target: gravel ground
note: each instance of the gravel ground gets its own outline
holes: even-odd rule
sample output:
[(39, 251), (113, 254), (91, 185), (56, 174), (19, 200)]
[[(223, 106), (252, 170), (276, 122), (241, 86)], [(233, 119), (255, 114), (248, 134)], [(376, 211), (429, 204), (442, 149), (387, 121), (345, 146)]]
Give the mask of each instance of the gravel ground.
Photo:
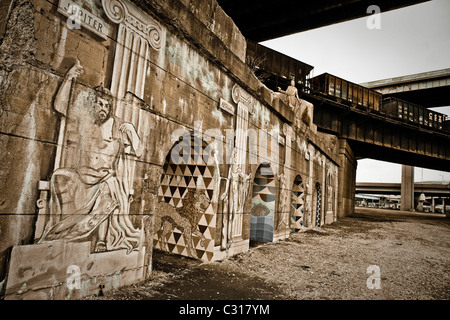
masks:
[[(224, 261), (205, 263), (155, 250), (153, 260), (153, 273), (151, 279), (141, 283), (107, 292), (102, 297), (92, 296), (86, 300), (248, 300), (380, 300), (450, 300), (450, 219), (446, 219), (444, 215), (411, 213), (387, 210), (357, 208), (356, 213), (321, 228), (306, 229), (291, 236), (288, 240), (272, 243), (254, 243), (248, 252), (237, 255)], [(380, 288), (368, 289), (368, 278), (377, 276), (368, 272), (369, 265), (380, 270)]]

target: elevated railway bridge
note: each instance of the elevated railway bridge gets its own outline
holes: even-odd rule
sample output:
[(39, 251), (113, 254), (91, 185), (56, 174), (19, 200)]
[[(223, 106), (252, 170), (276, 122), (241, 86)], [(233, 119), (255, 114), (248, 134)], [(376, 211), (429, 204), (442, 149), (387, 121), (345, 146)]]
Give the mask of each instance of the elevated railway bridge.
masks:
[[(302, 98), (314, 104), (314, 122), (319, 130), (330, 133), (347, 140), (357, 158), (368, 158), (439, 170), (450, 170), (450, 124), (445, 122), (445, 116), (437, 114), (419, 114), (419, 110), (450, 104), (449, 97), (443, 92), (448, 92), (450, 83), (448, 69), (372, 82), (360, 85), (353, 84), (345, 79), (335, 79), (336, 91), (331, 94), (321, 81), (322, 87), (315, 87), (307, 76), (314, 67), (259, 45), (258, 42), (264, 41), (308, 30), (367, 16), (367, 9), (373, 2), (363, 0), (329, 1), (323, 0), (306, 3), (286, 0), (277, 1), (263, 0), (240, 1), (234, 0), (218, 0), (219, 4), (232, 19), (247, 40), (247, 63), (251, 64), (260, 80), (273, 91), (277, 91), (278, 86), (285, 87), (289, 86), (291, 77), (296, 79), (296, 85)], [(428, 1), (422, 0), (377, 1), (380, 11), (384, 12)], [(407, 114), (399, 118), (397, 110), (384, 108), (382, 99), (388, 97), (415, 104), (407, 110), (402, 106), (402, 113)], [(363, 92), (354, 96), (354, 101), (350, 101), (351, 93), (350, 87), (344, 90), (343, 83), (356, 87)], [(413, 121), (404, 121), (411, 116)], [(378, 107), (374, 107), (379, 96)], [(338, 84), (341, 94), (337, 95)], [(371, 98), (370, 94), (379, 93)], [(366, 91), (369, 95), (365, 98)]]

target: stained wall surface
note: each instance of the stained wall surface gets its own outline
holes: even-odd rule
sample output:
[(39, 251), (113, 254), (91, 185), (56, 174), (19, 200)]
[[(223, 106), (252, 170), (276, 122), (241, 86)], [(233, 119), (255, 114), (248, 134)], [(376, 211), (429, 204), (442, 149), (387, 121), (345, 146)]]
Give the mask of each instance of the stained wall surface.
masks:
[[(248, 249), (250, 240), (276, 241), (288, 237), (290, 232), (314, 226), (317, 216), (321, 224), (335, 222), (339, 208), (338, 192), (341, 161), (340, 142), (336, 137), (318, 132), (313, 123), (302, 122), (301, 115), (305, 112), (312, 116), (313, 105), (301, 99), (292, 107), (284, 95), (267, 89), (245, 64), (246, 40), (214, 0), (157, 0), (152, 2), (137, 0), (12, 0), (1, 31), (0, 66), (0, 293), (7, 299), (72, 299), (144, 280), (151, 274), (151, 252), (155, 248), (208, 261), (223, 259)], [(264, 237), (257, 238), (261, 216), (271, 223), (263, 223)], [(317, 199), (316, 184), (321, 186), (322, 194)], [(261, 168), (270, 168), (269, 176)]]

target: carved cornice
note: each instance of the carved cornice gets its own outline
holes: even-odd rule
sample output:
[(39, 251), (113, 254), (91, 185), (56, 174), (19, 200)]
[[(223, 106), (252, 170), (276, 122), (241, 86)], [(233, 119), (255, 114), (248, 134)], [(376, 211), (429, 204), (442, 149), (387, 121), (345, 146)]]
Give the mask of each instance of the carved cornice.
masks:
[(127, 27), (132, 30), (142, 38), (146, 39), (150, 46), (156, 50), (160, 50), (162, 46), (162, 27), (155, 21), (126, 0), (102, 0), (103, 7), (108, 18), (115, 24), (123, 24)]

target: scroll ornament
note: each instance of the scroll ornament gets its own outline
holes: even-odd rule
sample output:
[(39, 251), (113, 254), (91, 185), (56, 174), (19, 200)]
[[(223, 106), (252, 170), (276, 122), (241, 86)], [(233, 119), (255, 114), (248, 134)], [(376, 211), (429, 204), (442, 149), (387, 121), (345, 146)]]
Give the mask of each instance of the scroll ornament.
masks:
[(149, 17), (138, 10), (132, 7), (122, 0), (102, 0), (102, 4), (106, 14), (111, 21), (117, 24), (123, 24), (129, 27), (145, 39), (146, 39), (150, 46), (156, 50), (160, 50), (162, 45), (162, 29), (160, 25)]

